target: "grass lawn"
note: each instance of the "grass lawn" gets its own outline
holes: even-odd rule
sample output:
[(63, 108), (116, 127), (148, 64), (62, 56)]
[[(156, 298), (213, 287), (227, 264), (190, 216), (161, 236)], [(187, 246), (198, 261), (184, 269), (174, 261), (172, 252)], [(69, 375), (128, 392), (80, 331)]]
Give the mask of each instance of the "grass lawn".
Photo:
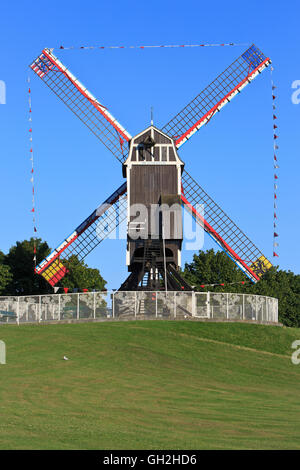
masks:
[[(291, 364), (291, 343), (300, 337), (300, 330), (251, 324), (206, 323), (183, 321), (135, 321), (80, 324), (40, 325), (1, 325), (0, 339), (7, 343), (7, 365), (0, 365), (0, 449), (275, 449), (300, 448), (300, 366)], [(63, 361), (64, 354), (71, 360)]]

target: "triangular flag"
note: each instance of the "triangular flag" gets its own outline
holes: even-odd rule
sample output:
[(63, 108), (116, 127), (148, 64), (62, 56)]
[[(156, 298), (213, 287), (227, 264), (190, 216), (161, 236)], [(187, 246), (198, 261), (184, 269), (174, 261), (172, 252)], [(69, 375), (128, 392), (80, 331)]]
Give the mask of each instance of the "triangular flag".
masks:
[(68, 287), (64, 287), (64, 292), (67, 293), (68, 293), (69, 289)]
[(277, 129), (278, 127), (278, 126), (274, 124), (273, 127), (273, 129)]
[(275, 193), (274, 195), (274, 199), (277, 199), (277, 195)]
[(278, 169), (279, 167), (280, 166), (276, 164), (275, 166), (274, 164), (274, 169)]
[(272, 90), (275, 90), (277, 88), (274, 84), (272, 87)]
[(278, 189), (278, 186), (275, 182), (274, 187), (274, 189)]
[(275, 154), (274, 155), (274, 160), (278, 161), (277, 160), (277, 158)]
[(273, 257), (279, 257), (279, 255), (277, 253), (273, 252)]
[(272, 95), (273, 100), (277, 99), (276, 98), (276, 96), (274, 95)]
[(280, 148), (279, 147), (278, 145), (274, 145), (274, 147), (276, 150)]
[(274, 178), (274, 179), (278, 179), (278, 177), (275, 173)]
[(274, 233), (274, 237), (278, 237), (279, 236), (275, 231)]
[(57, 293), (60, 287), (53, 287), (54, 291), (54, 293)]
[(274, 219), (277, 219), (277, 216), (275, 212), (274, 213)]
[(88, 292), (88, 289), (84, 288), (86, 289), (83, 289), (83, 292)]
[(278, 137), (278, 135), (274, 134), (274, 139), (277, 139)]
[(279, 243), (275, 242), (273, 244), (274, 247), (278, 247), (279, 245)]
[(274, 114), (273, 113), (273, 118), (274, 120), (277, 119), (276, 115)]

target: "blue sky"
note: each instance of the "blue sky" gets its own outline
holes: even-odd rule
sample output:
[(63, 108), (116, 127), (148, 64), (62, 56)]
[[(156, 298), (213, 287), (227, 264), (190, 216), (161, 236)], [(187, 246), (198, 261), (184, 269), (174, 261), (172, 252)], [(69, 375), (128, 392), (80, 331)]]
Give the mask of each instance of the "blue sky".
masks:
[[(69, 1), (59, 2), (55, 0), (50, 3), (15, 1), (1, 6), (0, 25), (1, 54), (0, 79), (6, 82), (8, 103), (0, 106), (0, 129), (1, 183), (0, 188), (1, 214), (0, 249), (5, 252), (17, 241), (32, 236), (30, 166), (28, 147), (28, 103), (27, 88), (28, 64), (46, 47), (55, 47), (54, 52), (127, 129), (133, 135), (149, 125), (150, 107), (154, 107), (154, 124), (161, 127), (243, 51), (244, 47), (147, 50), (133, 50), (59, 51), (58, 46), (217, 43), (254, 43), (273, 60), (278, 110), (279, 152), (278, 209), (279, 257), (275, 261), (283, 268), (299, 273), (300, 257), (298, 245), (299, 222), (299, 133), (300, 105), (291, 104), (292, 82), (300, 79), (299, 50), (299, 20), (300, 6), (295, 2), (254, 1), (245, 5), (240, 2), (158, 1)], [(273, 210), (273, 166), (272, 107), (270, 74), (268, 69), (181, 148), (180, 155), (192, 175), (264, 253), (272, 262)], [(38, 234), (54, 248), (104, 199), (123, 182), (120, 165), (94, 136), (50, 91), (37, 77), (31, 74), (33, 132), (36, 178), (35, 182)], [(125, 263), (125, 242), (111, 240), (103, 243), (87, 258), (88, 264), (99, 268), (111, 288), (117, 288), (127, 274)], [(190, 261), (194, 252), (184, 252), (183, 261)], [(209, 238), (205, 237), (204, 249), (212, 246)]]

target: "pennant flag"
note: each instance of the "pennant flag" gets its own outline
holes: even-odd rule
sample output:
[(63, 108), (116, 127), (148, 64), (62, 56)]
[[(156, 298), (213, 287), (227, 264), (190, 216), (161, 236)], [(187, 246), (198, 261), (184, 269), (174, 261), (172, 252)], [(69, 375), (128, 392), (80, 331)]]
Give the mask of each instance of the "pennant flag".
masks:
[(88, 292), (88, 289), (83, 289), (83, 292)]
[(276, 98), (276, 96), (274, 95), (272, 95), (273, 100), (277, 99)]
[(277, 139), (278, 137), (278, 135), (274, 134), (274, 139)]
[(279, 257), (279, 255), (277, 253), (273, 252), (273, 257)]
[(61, 287), (53, 287), (54, 291), (54, 293), (57, 293), (60, 288)]
[(275, 173), (274, 178), (277, 179), (278, 179), (278, 177)]
[(275, 212), (274, 215), (274, 219), (277, 219), (277, 216)]
[(277, 160), (277, 158), (275, 154), (274, 156), (274, 160), (278, 161)]
[(279, 236), (275, 231), (274, 233), (274, 237), (278, 237)]
[(279, 245), (279, 243), (275, 242), (273, 244), (274, 247), (278, 247)]
[(273, 116), (273, 120), (277, 119), (276, 115), (274, 113)]
[(68, 293), (69, 289), (68, 287), (64, 287), (64, 292), (67, 293)]

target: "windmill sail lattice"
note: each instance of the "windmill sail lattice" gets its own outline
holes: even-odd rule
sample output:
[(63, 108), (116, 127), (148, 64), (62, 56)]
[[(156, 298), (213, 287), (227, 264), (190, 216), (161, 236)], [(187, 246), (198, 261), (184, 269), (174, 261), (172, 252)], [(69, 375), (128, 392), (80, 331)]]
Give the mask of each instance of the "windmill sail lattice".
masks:
[(119, 161), (122, 161), (124, 153), (127, 149), (127, 142), (132, 138), (124, 128), (110, 113), (84, 86), (54, 55), (49, 49), (44, 49), (42, 53), (30, 66), (31, 68), (44, 82), (69, 108), (102, 142), (113, 154)]
[(69, 259), (71, 255), (76, 255), (79, 260), (84, 259), (87, 255), (116, 229), (116, 228), (126, 217), (127, 200), (126, 199), (127, 187), (125, 182), (108, 198), (82, 223), (51, 253), (37, 266), (36, 272), (41, 275), (53, 286), (63, 278), (67, 272), (67, 270), (62, 261)]
[[(198, 223), (203, 227), (206, 232), (210, 234), (215, 241), (236, 263), (246, 274), (254, 282), (258, 281), (262, 274), (270, 268), (270, 262), (266, 259), (262, 253), (228, 216), (221, 208), (189, 174), (185, 171), (182, 178), (183, 189), (182, 198), (182, 202), (184, 206), (193, 216)], [(204, 211), (203, 218), (197, 211), (197, 205), (203, 205)]]
[(271, 63), (270, 59), (265, 57), (263, 53), (254, 45), (253, 45), (237, 59), (207, 87), (199, 94), (184, 108), (161, 129), (166, 133), (175, 139), (176, 145), (178, 148), (189, 139), (200, 127), (209, 122), (213, 115), (217, 112), (256, 77), (261, 71)]

